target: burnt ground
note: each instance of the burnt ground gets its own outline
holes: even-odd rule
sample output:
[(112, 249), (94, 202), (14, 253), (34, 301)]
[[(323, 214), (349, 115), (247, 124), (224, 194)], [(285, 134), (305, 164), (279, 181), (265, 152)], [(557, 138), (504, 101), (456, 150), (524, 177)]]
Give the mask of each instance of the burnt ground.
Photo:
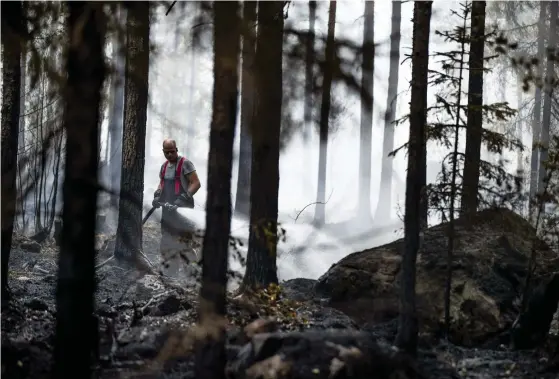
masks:
[[(164, 280), (156, 275), (139, 276), (137, 272), (118, 265), (113, 259), (98, 270), (97, 313), (100, 331), (99, 363), (96, 369), (100, 378), (193, 378), (192, 330), (195, 324), (197, 303), (197, 286), (191, 282)], [(251, 301), (241, 298), (231, 298), (229, 302), (228, 353), (231, 378), (258, 377), (248, 366), (254, 365), (254, 353), (249, 360), (246, 350), (252, 345), (243, 327), (255, 320), (266, 317), (275, 319), (276, 329), (282, 332), (305, 331), (289, 338), (290, 343), (276, 342), (273, 357), (260, 356), (260, 360), (272, 360), (279, 355), (296, 361), (297, 369), (306, 371), (290, 377), (329, 377), (317, 368), (324, 363), (331, 371), (335, 360), (326, 346), (320, 345), (319, 340), (340, 340), (332, 330), (362, 330), (360, 337), (377, 342), (386, 356), (394, 353), (389, 344), (394, 336), (396, 327), (395, 322), (361, 328), (342, 312), (322, 306), (320, 301), (306, 299), (305, 292), (309, 287), (310, 280), (295, 279), (284, 284), (284, 300), (277, 300), (272, 292), (267, 298)], [(14, 300), (10, 306), (2, 308), (2, 374), (9, 378), (46, 378), (49, 374), (52, 356), (55, 310), (54, 296), (56, 281), (56, 249), (53, 242), (49, 241), (40, 247), (24, 239), (16, 238), (12, 252), (10, 282)], [(544, 350), (515, 352), (503, 346), (494, 349), (466, 348), (445, 344), (423, 338), (416, 367), (423, 378), (557, 378), (559, 373), (549, 368), (549, 357)], [(147, 223), (144, 232), (144, 252), (153, 263), (158, 261), (159, 228), (157, 223)], [(111, 244), (110, 240), (100, 243), (99, 263), (110, 256)], [(336, 377), (370, 377), (357, 371), (352, 375), (348, 374)], [(348, 336), (348, 346), (361, 344)], [(377, 374), (375, 378), (389, 378), (388, 374)], [(292, 354), (298, 349), (304, 349), (305, 354)], [(374, 373), (387, 372), (375, 367)], [(410, 374), (401, 378), (414, 377)]]

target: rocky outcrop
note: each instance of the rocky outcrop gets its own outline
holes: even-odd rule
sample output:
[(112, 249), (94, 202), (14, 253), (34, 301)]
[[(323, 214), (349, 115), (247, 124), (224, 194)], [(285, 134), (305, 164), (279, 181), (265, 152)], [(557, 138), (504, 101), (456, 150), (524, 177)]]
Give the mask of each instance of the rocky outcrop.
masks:
[[(482, 211), (472, 217), (457, 219), (451, 300), (451, 339), (458, 344), (471, 345), (484, 341), (512, 325), (519, 312), (519, 299), (526, 274), (526, 269), (532, 246), (536, 249), (538, 263), (535, 276), (539, 278), (559, 270), (559, 261), (556, 254), (540, 241), (534, 238), (535, 234), (529, 223), (511, 211), (504, 209)], [(398, 291), (403, 239), (392, 243), (349, 255), (333, 266), (318, 281), (314, 289), (317, 295), (328, 299), (328, 305), (344, 312), (361, 324), (375, 324), (388, 321), (398, 316)], [(426, 231), (417, 261), (417, 301), (421, 330), (437, 334), (443, 321), (443, 300), (446, 266), (448, 224), (441, 224)]]

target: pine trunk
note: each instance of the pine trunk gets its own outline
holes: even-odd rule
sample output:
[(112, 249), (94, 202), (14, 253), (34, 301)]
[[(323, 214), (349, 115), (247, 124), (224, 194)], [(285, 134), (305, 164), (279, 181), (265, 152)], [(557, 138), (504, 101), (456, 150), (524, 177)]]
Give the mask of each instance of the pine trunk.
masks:
[(9, 261), (16, 210), (16, 200), (17, 196), (16, 185), (18, 142), (18, 135), (20, 119), (21, 64), (22, 48), (21, 40), (24, 29), (22, 13), (22, 1), (8, 2), (1, 2), (2, 85), (1, 132), (1, 174), (2, 178), (1, 191), (1, 293), (3, 302), (8, 299), (8, 277)]
[(485, 17), (486, 1), (475, 1), (472, 3), (471, 26), (471, 36), (469, 60), (468, 108), (467, 115), (465, 158), (463, 173), (462, 195), (461, 202), (461, 214), (473, 213), (477, 211), (478, 205), (478, 192), (480, 173), (482, 130), (483, 112), (482, 108), (483, 102), (483, 74), (485, 39)]
[(399, 70), (401, 31), (401, 1), (392, 1), (392, 24), (390, 54), (390, 62), (388, 82), (388, 92), (385, 118), (383, 142), (381, 176), (379, 194), (375, 216), (375, 220), (383, 223), (387, 220), (391, 220), (392, 195), (393, 157), (389, 156), (394, 147), (394, 124), (396, 112)]
[(138, 258), (138, 253), (142, 246), (142, 218), (144, 183), (145, 151), (149, 72), (149, 37), (150, 33), (149, 8), (149, 1), (130, 2), (127, 11), (127, 51), (125, 71), (124, 116), (122, 150), (122, 160), (118, 222), (115, 247), (115, 257), (133, 262)]
[(255, 58), (256, 108), (256, 120), (252, 129), (253, 142), (252, 159), (250, 231), (245, 275), (242, 285), (248, 288), (265, 287), (278, 281), (276, 262), (279, 173), (279, 155), (282, 100), (283, 89), (282, 84), (283, 11), (283, 2), (258, 2), (258, 24), (257, 49)]
[[(238, 166), (238, 176), (235, 209), (235, 213), (247, 217), (250, 215), (250, 195), (252, 146), (251, 125), (254, 120), (254, 80), (253, 76), (255, 47), (255, 41), (249, 33), (244, 33), (242, 40), (242, 62), (241, 107), (240, 148)], [(245, 1), (243, 5), (243, 17), (245, 26), (250, 30), (256, 32), (256, 13), (257, 1)]]
[(226, 294), (229, 238), (231, 222), (231, 179), (234, 141), (237, 113), (238, 89), (238, 74), (240, 47), (240, 34), (239, 3), (235, 1), (214, 2), (214, 72), (213, 111), (211, 125), (207, 188), (206, 219), (206, 227), (203, 245), (202, 282), (199, 313), (201, 324), (208, 338), (198, 340), (195, 352), (195, 378), (224, 379), (226, 361), (224, 319), (226, 312)]
[(319, 163), (318, 172), (317, 195), (314, 222), (317, 226), (323, 226), (325, 222), (326, 180), (328, 143), (329, 121), (331, 102), (331, 89), (332, 85), (335, 54), (335, 30), (336, 10), (337, 4), (335, 0), (331, 0), (330, 5), (328, 23), (327, 38), (325, 50), (325, 63), (323, 71), (322, 93), (322, 97), (320, 113)]
[(371, 96), (367, 100), (361, 99), (360, 141), (359, 153), (358, 218), (360, 222), (371, 222), (371, 159), (373, 118), (374, 90), (374, 60), (375, 56), (374, 35), (374, 1), (365, 1), (364, 12), (363, 45), (363, 54), (361, 87)]
[(421, 217), (421, 202), (424, 190), (421, 176), (425, 174), (425, 170), (422, 166), (422, 156), (425, 150), (426, 140), (425, 126), (426, 122), (428, 77), (430, 23), (431, 19), (432, 1), (414, 2), (414, 17), (412, 59), (412, 71), (410, 113), (410, 131), (408, 151), (408, 166), (406, 182), (406, 192), (404, 226), (404, 247), (400, 277), (400, 309), (398, 331), (396, 339), (396, 345), (408, 353), (415, 355), (417, 351), (418, 333), (418, 322), (415, 295), (416, 279), (416, 266), (417, 254), (420, 247)]
[(66, 132), (65, 178), (63, 186), (63, 222), (58, 267), (58, 277), (56, 293), (56, 324), (54, 344), (54, 377), (90, 378), (97, 354), (98, 340), (98, 325), (94, 316), (96, 283), (95, 278), (95, 235), (98, 171), (98, 133), (102, 85), (106, 75), (104, 62), (105, 16), (101, 3), (72, 2), (66, 4), (69, 14), (67, 22), (69, 46), (66, 65), (67, 77), (65, 97), (64, 125)]

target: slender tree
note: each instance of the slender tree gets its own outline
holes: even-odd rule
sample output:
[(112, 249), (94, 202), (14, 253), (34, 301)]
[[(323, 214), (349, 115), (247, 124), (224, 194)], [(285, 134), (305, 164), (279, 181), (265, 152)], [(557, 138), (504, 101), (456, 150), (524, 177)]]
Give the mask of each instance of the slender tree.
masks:
[[(535, 97), (532, 124), (532, 144), (530, 182), (530, 200), (533, 201), (538, 193), (538, 176), (540, 162), (539, 155), (539, 147), (541, 130), (542, 108), (542, 92), (540, 88), (536, 86), (535, 93)], [(544, 2), (540, 2), (540, 12), (538, 25), (537, 52), (538, 59), (542, 66), (545, 59), (545, 53), (544, 49), (546, 22), (546, 10), (547, 4)], [(531, 206), (531, 215), (535, 215)]]
[(410, 110), (410, 132), (408, 152), (408, 167), (406, 181), (406, 193), (404, 223), (404, 246), (402, 265), (400, 276), (400, 310), (396, 345), (411, 354), (417, 354), (418, 324), (415, 295), (417, 253), (420, 246), (421, 216), (421, 202), (424, 190), (422, 186), (423, 181), (421, 177), (425, 175), (425, 168), (421, 167), (424, 160), (422, 156), (425, 150), (426, 138), (425, 127), (426, 121), (428, 76), (429, 44), (432, 1), (414, 2), (411, 93)]
[(2, 179), (1, 190), (2, 194), (1, 204), (1, 294), (3, 302), (9, 299), (8, 288), (8, 274), (9, 262), (16, 208), (16, 181), (17, 167), (18, 135), (20, 118), (21, 66), (22, 47), (24, 42), (24, 26), (21, 1), (1, 2), (2, 87), (1, 130), (1, 173)]
[[(108, 133), (109, 135), (109, 154), (110, 186), (113, 191), (119, 191), (122, 161), (122, 143), (123, 135), (124, 95), (125, 65), (124, 51), (123, 47), (126, 42), (125, 35), (125, 28), (126, 10), (119, 4), (116, 5), (117, 12), (116, 16), (117, 24), (117, 28), (111, 42), (113, 47), (114, 72), (111, 82), (111, 101), (109, 113)], [(116, 210), (118, 206), (118, 196), (112, 194), (111, 199), (111, 206)]]
[(394, 124), (395, 119), (399, 72), (400, 48), (401, 35), (400, 31), (401, 27), (401, 1), (392, 1), (392, 21), (391, 32), (390, 55), (390, 64), (389, 69), (387, 102), (385, 116), (382, 157), (381, 177), (379, 195), (376, 211), (374, 219), (383, 222), (391, 217), (392, 193), (393, 158), (390, 154), (394, 147)]
[(63, 223), (58, 266), (59, 270), (56, 292), (56, 324), (54, 346), (54, 364), (53, 377), (89, 378), (92, 374), (92, 367), (98, 342), (98, 327), (96, 319), (93, 315), (95, 300), (95, 233), (98, 179), (98, 135), (101, 93), (106, 72), (103, 49), (105, 36), (105, 15), (102, 3), (69, 1), (66, 5), (69, 13), (67, 21), (68, 50), (66, 67), (67, 77), (64, 95), (65, 107), (63, 119), (66, 136), (65, 178), (63, 188)]
[(115, 248), (115, 257), (132, 262), (136, 260), (138, 252), (142, 247), (142, 210), (144, 186), (145, 148), (149, 79), (149, 67), (150, 3), (146, 1), (129, 2), (127, 6), (127, 42), (125, 71), (124, 118), (122, 148), (122, 161), (120, 191), (119, 212)]
[[(235, 213), (247, 217), (250, 213), (250, 194), (252, 147), (251, 124), (254, 120), (254, 80), (253, 76), (255, 47), (255, 41), (251, 33), (244, 33), (242, 39), (242, 62), (241, 95), (241, 116), (240, 139), (240, 147), (238, 167), (237, 186), (235, 209)], [(244, 1), (243, 6), (243, 17), (245, 26), (255, 31), (256, 25), (256, 17), (257, 1)]]
[(200, 298), (199, 316), (203, 329), (208, 332), (207, 337), (200, 340), (196, 349), (195, 378), (225, 379), (225, 367), (226, 361), (224, 325), (219, 321), (226, 316), (226, 294), (229, 238), (232, 211), (231, 206), (231, 180), (234, 139), (237, 115), (238, 87), (238, 75), (240, 48), (240, 28), (239, 3), (235, 1), (214, 2), (214, 72), (213, 110), (210, 133), (210, 148), (208, 158), (208, 166), (206, 227), (203, 244), (202, 283)]
[(486, 1), (473, 1), (471, 15), (471, 28), (469, 65), (468, 101), (466, 135), (466, 143), (464, 161), (461, 206), (461, 210), (462, 214), (471, 213), (476, 212), (478, 207), (478, 191), (480, 174), (483, 110), (483, 82), (484, 62)]
[[(554, 90), (556, 90), (557, 82), (555, 78), (555, 59), (549, 53), (546, 60), (546, 71), (544, 83), (544, 96), (543, 111), (541, 127), (541, 140), (539, 156), (540, 160), (540, 166), (538, 174), (538, 194), (541, 198), (544, 194), (545, 183), (547, 174), (548, 152), (550, 139), (551, 109), (553, 100)], [(556, 0), (549, 3), (549, 29), (548, 46), (557, 48), (557, 36), (558, 10), (559, 2)], [(546, 211), (543, 203), (542, 211)]]
[(253, 142), (252, 159), (250, 228), (246, 270), (243, 280), (243, 287), (248, 288), (266, 287), (278, 281), (276, 262), (279, 173), (279, 158), (282, 97), (283, 93), (282, 78), (283, 16), (283, 2), (270, 2), (260, 1), (258, 5), (258, 24), (257, 47), (255, 59), (255, 77), (257, 102), (255, 111), (256, 119), (252, 129)]
[(359, 161), (358, 210), (358, 217), (361, 222), (365, 222), (371, 219), (371, 157), (372, 139), (374, 92), (374, 57), (375, 53), (374, 38), (374, 1), (365, 1), (364, 10), (363, 47), (362, 73), (361, 86), (365, 90), (372, 95), (366, 100), (361, 98), (361, 111)]
[(318, 173), (317, 198), (314, 221), (317, 226), (324, 226), (325, 218), (326, 184), (326, 174), (327, 160), (328, 142), (329, 120), (331, 104), (331, 91), (333, 76), (335, 53), (335, 25), (337, 4), (335, 0), (331, 0), (330, 5), (328, 21), (327, 39), (325, 50), (325, 58), (326, 62), (323, 72), (322, 95), (320, 114), (319, 162)]
[(309, 34), (306, 42), (305, 71), (305, 91), (304, 114), (304, 119), (305, 125), (303, 131), (303, 139), (305, 146), (308, 146), (309, 141), (313, 128), (312, 115), (313, 105), (312, 107), (313, 97), (314, 69), (315, 43), (315, 26), (316, 18), (317, 2), (313, 0), (308, 1), (309, 15)]

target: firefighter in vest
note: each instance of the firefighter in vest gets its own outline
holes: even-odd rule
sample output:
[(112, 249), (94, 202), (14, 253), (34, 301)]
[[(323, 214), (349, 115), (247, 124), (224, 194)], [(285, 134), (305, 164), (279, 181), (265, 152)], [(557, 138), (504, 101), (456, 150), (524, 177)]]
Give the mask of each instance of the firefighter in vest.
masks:
[(172, 204), (176, 207), (164, 207), (162, 211), (161, 226), (162, 237), (160, 247), (161, 257), (165, 274), (174, 277), (178, 276), (179, 268), (184, 262), (189, 263), (197, 260), (196, 254), (191, 244), (194, 227), (186, 218), (179, 215), (176, 211), (177, 207), (194, 208), (193, 195), (200, 189), (201, 185), (194, 166), (192, 162), (184, 157), (179, 156), (176, 142), (170, 138), (163, 141), (163, 152), (167, 160), (161, 167), (160, 174), (160, 183), (154, 194), (152, 205), (157, 208), (166, 203)]

